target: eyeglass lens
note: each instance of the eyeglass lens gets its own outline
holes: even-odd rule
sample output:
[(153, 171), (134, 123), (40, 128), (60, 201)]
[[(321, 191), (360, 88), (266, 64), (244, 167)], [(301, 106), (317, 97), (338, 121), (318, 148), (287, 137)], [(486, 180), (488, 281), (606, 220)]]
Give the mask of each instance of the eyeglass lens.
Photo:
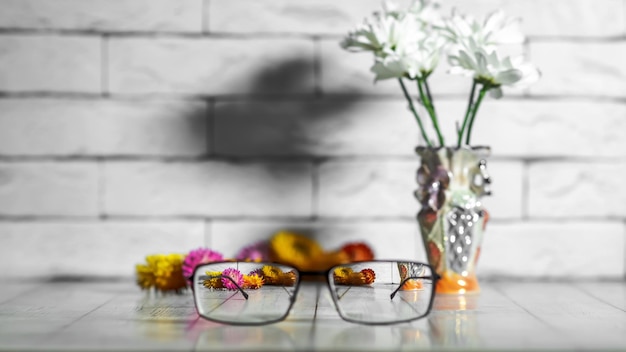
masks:
[[(293, 267), (271, 263), (233, 262), (221, 262), (203, 265), (196, 270), (193, 278), (194, 294), (197, 308), (200, 315), (211, 320), (234, 324), (259, 324), (280, 321), (288, 314), (291, 305), (295, 299), (296, 289), (300, 280), (300, 273)], [(389, 261), (373, 261), (341, 265), (333, 268), (329, 272), (328, 281), (330, 285), (331, 295), (342, 318), (353, 322), (371, 324), (382, 324), (413, 320), (428, 314), (434, 292), (431, 268), (421, 263)]]
[(414, 320), (427, 314), (430, 308), (434, 289), (434, 282), (430, 267), (420, 263), (392, 261), (388, 262), (368, 262), (349, 264), (337, 267), (329, 273), (329, 280), (333, 298), (335, 302), (339, 313), (344, 319), (355, 322), (370, 324), (383, 324)]
[(193, 281), (196, 306), (200, 315), (212, 320), (228, 323), (239, 324), (257, 324), (282, 320), (288, 312), (294, 297), (299, 278), (297, 271), (291, 267), (282, 265), (242, 262), (230, 262), (203, 265), (196, 270)]

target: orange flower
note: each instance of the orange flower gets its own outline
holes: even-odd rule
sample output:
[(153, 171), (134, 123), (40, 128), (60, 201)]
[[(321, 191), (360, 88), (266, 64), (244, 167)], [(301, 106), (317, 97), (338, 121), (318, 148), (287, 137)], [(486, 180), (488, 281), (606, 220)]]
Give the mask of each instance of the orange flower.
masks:
[(362, 275), (365, 284), (372, 284), (375, 280), (376, 276), (374, 271), (372, 269), (369, 268), (361, 270), (360, 274)]
[(374, 254), (371, 248), (367, 244), (358, 242), (360, 243), (349, 243), (343, 246), (341, 250), (346, 253), (351, 261), (366, 261), (374, 259)]
[(248, 275), (244, 275), (243, 278), (243, 288), (250, 289), (258, 289), (263, 286), (264, 282), (264, 279), (255, 273), (255, 274)]

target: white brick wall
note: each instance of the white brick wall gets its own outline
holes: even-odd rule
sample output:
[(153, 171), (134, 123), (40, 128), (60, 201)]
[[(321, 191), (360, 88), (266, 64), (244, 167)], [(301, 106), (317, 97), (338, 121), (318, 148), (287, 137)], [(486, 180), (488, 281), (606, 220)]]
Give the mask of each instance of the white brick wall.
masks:
[[(183, 252), (205, 244), (232, 256), (241, 246), (285, 228), (315, 236), (329, 250), (349, 241), (366, 240), (380, 257), (425, 259), (414, 217), (419, 207), (412, 196), (417, 159), (412, 149), (421, 141), (396, 81), (373, 82), (369, 56), (345, 53), (338, 44), (344, 33), (381, 4), (379, 0), (264, 0), (123, 0), (0, 0), (0, 272), (3, 276), (132, 275), (133, 265), (152, 252)], [(479, 267), (480, 276), (625, 278), (626, 262), (626, 0), (453, 0), (442, 2), (445, 10), (456, 7), (479, 16), (498, 8), (523, 19), (522, 30), (530, 36), (524, 45), (507, 45), (506, 52), (524, 54), (539, 66), (544, 77), (528, 90), (506, 91), (502, 101), (486, 98), (476, 123), (472, 142), (493, 147), (488, 167), (493, 179), (493, 196), (483, 200), (491, 216)], [(443, 65), (435, 72), (431, 85), (448, 144), (454, 143), (454, 122), (462, 117), (470, 84), (464, 78), (448, 76)], [(40, 254), (37, 261), (20, 260), (34, 252)]]
[(48, 99), (9, 99), (0, 99), (0, 155), (9, 156), (111, 156), (115, 155), (170, 156), (199, 156), (208, 153), (208, 104), (202, 101), (152, 100)]
[(0, 89), (6, 92), (61, 92), (84, 93), (100, 93), (102, 82), (102, 64), (101, 39), (94, 36), (60, 36), (32, 34), (21, 35), (3, 34), (0, 39)]

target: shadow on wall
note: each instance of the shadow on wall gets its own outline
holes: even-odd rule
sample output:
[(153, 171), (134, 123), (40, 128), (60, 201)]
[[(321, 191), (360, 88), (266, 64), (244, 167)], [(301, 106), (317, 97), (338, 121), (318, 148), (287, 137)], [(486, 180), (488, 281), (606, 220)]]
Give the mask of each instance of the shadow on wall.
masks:
[(287, 60), (275, 67), (260, 72), (253, 78), (248, 94), (252, 97), (225, 99), (217, 99), (214, 112), (213, 135), (213, 154), (217, 156), (256, 157), (296, 157), (300, 158), (321, 157), (329, 154), (341, 141), (337, 136), (343, 122), (341, 118), (360, 97), (353, 95), (349, 97), (320, 99), (315, 93), (314, 70), (314, 62), (304, 59)]
[[(293, 164), (304, 163), (333, 154), (342, 143), (346, 142), (342, 132), (349, 122), (345, 118), (360, 96), (351, 92), (350, 97), (320, 97), (316, 92), (316, 85), (314, 81), (315, 62), (303, 58), (285, 61), (275, 67), (260, 71), (251, 79), (251, 85), (246, 97), (217, 97), (213, 113), (212, 155), (219, 158), (233, 158), (238, 162), (250, 158), (251, 162), (258, 161), (273, 178), (279, 178), (281, 184), (297, 184), (299, 179), (311, 183), (312, 176), (309, 168), (293, 168)], [(251, 244), (258, 240), (267, 240), (275, 233), (282, 230), (294, 231), (318, 240), (325, 248), (331, 245), (328, 236), (331, 229), (304, 216), (302, 220), (273, 220), (252, 228), (244, 224), (246, 235), (235, 229), (236, 240), (230, 240), (242, 244)], [(291, 197), (278, 194), (275, 198), (290, 202)], [(254, 187), (263, 187), (262, 180), (256, 180)], [(275, 187), (276, 179), (268, 182), (268, 187)], [(225, 254), (234, 254), (235, 248), (229, 248)], [(242, 190), (253, 185), (241, 185)], [(297, 203), (288, 206), (298, 207)]]

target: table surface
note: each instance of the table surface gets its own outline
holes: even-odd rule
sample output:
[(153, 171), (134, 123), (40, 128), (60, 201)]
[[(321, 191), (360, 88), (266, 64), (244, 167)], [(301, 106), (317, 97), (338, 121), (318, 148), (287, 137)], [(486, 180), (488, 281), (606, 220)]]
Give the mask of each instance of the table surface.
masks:
[(184, 351), (201, 350), (321, 350), (469, 350), (626, 350), (626, 282), (517, 282), (509, 281), (481, 282), (482, 293), (474, 296), (437, 296), (433, 312), (426, 318), (410, 323), (382, 326), (367, 326), (344, 322), (335, 311), (326, 287), (310, 283), (301, 288), (295, 304), (287, 320), (276, 324), (252, 327), (226, 326), (204, 320), (197, 315), (190, 292), (166, 295), (142, 291), (130, 280), (114, 280), (107, 282), (4, 282), (0, 291), (0, 350), (180, 350)]

